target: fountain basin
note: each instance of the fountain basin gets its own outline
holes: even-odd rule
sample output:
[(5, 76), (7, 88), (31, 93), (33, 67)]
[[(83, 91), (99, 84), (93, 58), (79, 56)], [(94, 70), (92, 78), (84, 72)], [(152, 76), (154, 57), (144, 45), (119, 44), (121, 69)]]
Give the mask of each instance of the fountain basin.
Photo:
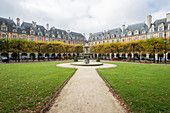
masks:
[(71, 63), (71, 65), (82, 66), (98, 66), (103, 65), (103, 63), (97, 62), (91, 62), (87, 64), (86, 64), (83, 62), (73, 62), (75, 63)]

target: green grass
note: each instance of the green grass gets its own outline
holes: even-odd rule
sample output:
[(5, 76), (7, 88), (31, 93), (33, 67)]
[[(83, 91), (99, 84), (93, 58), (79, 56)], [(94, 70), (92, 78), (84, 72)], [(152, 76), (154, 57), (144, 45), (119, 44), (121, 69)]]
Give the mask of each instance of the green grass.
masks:
[(170, 65), (160, 65), (144, 64), (124, 63), (113, 63), (118, 65), (118, 67), (103, 69), (98, 69), (98, 70), (102, 75), (109, 83), (112, 87), (120, 96), (129, 108), (134, 112), (145, 112), (152, 113), (165, 112), (165, 113), (169, 112), (170, 106), (169, 107), (170, 101)]
[(36, 63), (16, 64), (10, 64), (0, 65), (0, 112), (2, 113), (13, 112), (17, 112), (22, 111), (20, 112), (25, 112), (26, 109), (31, 111), (35, 111), (38, 112), (47, 102), (59, 88), (74, 71), (76, 69), (70, 68), (64, 68), (54, 66), (58, 63), (55, 62), (51, 62), (53, 63)]

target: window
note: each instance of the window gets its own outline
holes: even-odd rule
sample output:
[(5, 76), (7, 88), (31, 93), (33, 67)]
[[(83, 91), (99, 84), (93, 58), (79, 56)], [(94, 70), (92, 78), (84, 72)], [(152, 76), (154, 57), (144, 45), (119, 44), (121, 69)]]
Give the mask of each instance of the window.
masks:
[(79, 42), (76, 43), (79, 44)]
[(42, 41), (42, 39), (43, 38), (39, 37), (39, 41)]
[(46, 38), (46, 42), (50, 41), (48, 40), (50, 39)]
[(13, 29), (13, 32), (17, 32), (17, 30), (15, 29)]
[(131, 38), (128, 38), (128, 41), (131, 41)]
[(13, 35), (13, 38), (16, 38), (16, 35)]
[(138, 30), (136, 30), (134, 34), (137, 35), (138, 34)]
[(105, 43), (105, 41), (102, 42)]
[(153, 38), (155, 36), (152, 34), (151, 33), (150, 38)]
[(153, 32), (153, 28), (151, 28), (150, 32)]
[(138, 37), (135, 37), (135, 40), (138, 40)]
[(95, 42), (95, 45), (97, 45), (97, 42)]
[(32, 35), (31, 40), (34, 41), (34, 37)]
[(109, 43), (109, 41), (106, 42)]
[(93, 41), (92, 44), (93, 46)]
[(52, 37), (55, 37), (54, 33), (53, 35), (52, 33)]
[(21, 37), (24, 39), (26, 39), (26, 36), (24, 35)]
[(122, 42), (125, 42), (125, 39), (122, 39)]
[(2, 37), (5, 38), (6, 38), (6, 34), (2, 34)]
[(41, 36), (42, 36), (41, 32), (39, 32), (38, 35)]
[(114, 42), (114, 40), (111, 41)]
[(159, 31), (163, 31), (163, 27), (161, 27), (163, 26), (159, 27)]
[(73, 41), (73, 44), (75, 44), (75, 41)]
[(163, 33), (159, 33), (159, 37), (163, 37)]
[(58, 40), (59, 42), (61, 41), (59, 40)]
[(2, 31), (6, 31), (6, 27), (2, 27)]
[(100, 40), (99, 43), (100, 45)]
[(52, 41), (54, 42), (55, 40), (53, 37)]
[(70, 44), (71, 44), (70, 40), (69, 43)]
[(34, 33), (34, 31), (31, 31), (32, 36)]
[(22, 31), (22, 33), (26, 33), (26, 31)]
[(58, 30), (57, 33), (58, 34), (59, 34)]
[(64, 42), (65, 43), (66, 43), (65, 39)]
[(61, 38), (60, 34), (59, 36), (58, 34), (58, 38)]
[(145, 37), (143, 35), (142, 40), (145, 40)]
[(170, 32), (168, 32), (168, 37), (170, 37)]
[(128, 36), (132, 35), (131, 31), (129, 31), (128, 34)]

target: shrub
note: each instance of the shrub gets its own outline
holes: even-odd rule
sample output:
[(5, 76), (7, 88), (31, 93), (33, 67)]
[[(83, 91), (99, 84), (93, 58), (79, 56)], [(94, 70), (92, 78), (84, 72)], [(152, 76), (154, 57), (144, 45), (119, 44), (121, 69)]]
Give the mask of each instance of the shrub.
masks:
[(100, 60), (99, 55), (96, 60), (96, 62), (100, 62)]
[(77, 54), (74, 58), (74, 62), (78, 62)]

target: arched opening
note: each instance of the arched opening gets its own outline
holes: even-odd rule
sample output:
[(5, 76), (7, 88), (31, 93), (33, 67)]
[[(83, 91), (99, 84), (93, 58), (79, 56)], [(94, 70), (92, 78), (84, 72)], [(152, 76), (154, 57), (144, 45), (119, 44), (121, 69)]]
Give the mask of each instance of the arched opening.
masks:
[(11, 56), (10, 60), (15, 60), (15, 63), (18, 59), (18, 54), (16, 53), (12, 53)]
[(23, 56), (27, 56), (27, 53), (23, 53), (22, 52), (21, 57)]
[(167, 59), (170, 60), (170, 53), (167, 54)]
[(57, 59), (60, 60), (62, 59), (61, 56), (60, 52), (58, 55), (57, 53)]
[(1, 56), (6, 57), (8, 56), (8, 53), (1, 53)]
[(97, 54), (95, 54), (95, 60), (97, 58)]
[(128, 59), (130, 59), (131, 61), (132, 55), (133, 54), (128, 54)]
[(32, 53), (30, 55), (31, 60), (33, 60), (34, 61), (36, 56), (34, 55), (36, 54)]

